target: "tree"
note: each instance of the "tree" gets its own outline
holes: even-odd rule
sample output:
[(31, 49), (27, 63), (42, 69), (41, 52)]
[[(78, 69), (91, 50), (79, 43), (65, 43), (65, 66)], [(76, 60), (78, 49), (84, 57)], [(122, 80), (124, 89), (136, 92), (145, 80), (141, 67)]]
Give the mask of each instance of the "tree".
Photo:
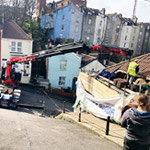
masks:
[(73, 41), (73, 39), (65, 39), (62, 43), (62, 44), (66, 44), (74, 42)]
[(47, 35), (47, 30), (42, 30), (39, 25), (37, 21), (35, 20), (31, 20), (28, 24), (28, 22), (23, 24), (23, 25), (22, 27), (25, 32), (30, 33), (32, 34), (33, 42), (34, 40), (33, 45), (33, 52), (34, 52), (46, 49), (46, 45), (48, 44), (48, 39), (46, 35)]
[(5, 17), (5, 20), (13, 20), (20, 24), (21, 28), (23, 26), (24, 22), (26, 22), (32, 20), (34, 13), (35, 15), (36, 7), (36, 0), (1, 0), (0, 3), (0, 14), (2, 14), (3, 13)]

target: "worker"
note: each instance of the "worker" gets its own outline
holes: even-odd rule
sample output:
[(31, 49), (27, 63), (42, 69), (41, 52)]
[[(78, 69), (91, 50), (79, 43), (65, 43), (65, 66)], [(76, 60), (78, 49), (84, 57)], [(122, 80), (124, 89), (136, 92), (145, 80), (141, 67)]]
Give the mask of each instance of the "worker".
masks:
[(127, 74), (127, 83), (129, 83), (129, 85), (132, 85), (135, 77), (136, 75), (139, 71), (139, 66), (137, 62), (138, 60), (137, 59), (132, 62), (130, 62), (128, 67)]
[(124, 140), (124, 146), (123, 150), (149, 150), (150, 146), (150, 112), (148, 112), (148, 109), (149, 97), (143, 94), (140, 94), (137, 99), (137, 108), (130, 108), (127, 110), (126, 110), (121, 119), (121, 126), (125, 128), (126, 128), (126, 134)]

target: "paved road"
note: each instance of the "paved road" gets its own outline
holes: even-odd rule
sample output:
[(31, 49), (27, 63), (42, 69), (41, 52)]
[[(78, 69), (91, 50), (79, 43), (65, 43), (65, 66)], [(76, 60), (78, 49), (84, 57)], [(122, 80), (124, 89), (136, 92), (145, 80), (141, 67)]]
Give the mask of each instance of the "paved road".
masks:
[(30, 113), (32, 113), (40, 115), (41, 113), (45, 116), (53, 116), (59, 114), (59, 112), (62, 112), (63, 106), (64, 101), (66, 101), (65, 105), (66, 109), (71, 110), (69, 111), (73, 111), (72, 104), (73, 106), (73, 100), (59, 96), (53, 95), (52, 94), (47, 96), (42, 93), (44, 92), (37, 90), (32, 90), (32, 89), (29, 91), (22, 91), (20, 102), (22, 104), (27, 104), (37, 106), (42, 106), (43, 101), (45, 104), (44, 110), (36, 109), (29, 109), (19, 108), (20, 111), (24, 111)]
[(123, 149), (112, 143), (90, 132), (85, 129), (78, 126), (74, 124), (64, 121), (46, 117), (40, 117), (36, 115), (25, 112), (8, 110), (9, 109), (2, 109), (1, 107), (0, 112), (0, 150), (119, 150)]

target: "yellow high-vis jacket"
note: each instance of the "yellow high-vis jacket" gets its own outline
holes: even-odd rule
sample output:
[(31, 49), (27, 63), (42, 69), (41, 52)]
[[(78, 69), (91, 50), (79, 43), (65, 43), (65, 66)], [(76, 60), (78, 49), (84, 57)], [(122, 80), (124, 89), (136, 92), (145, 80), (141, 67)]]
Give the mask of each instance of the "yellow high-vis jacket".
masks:
[(129, 65), (127, 72), (127, 74), (134, 76), (136, 76), (136, 67), (139, 65), (135, 62), (130, 62)]

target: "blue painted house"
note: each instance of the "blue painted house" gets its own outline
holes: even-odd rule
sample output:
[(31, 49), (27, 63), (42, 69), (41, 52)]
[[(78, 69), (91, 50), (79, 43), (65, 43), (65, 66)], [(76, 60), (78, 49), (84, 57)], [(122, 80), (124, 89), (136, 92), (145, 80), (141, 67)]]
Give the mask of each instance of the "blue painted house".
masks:
[(54, 18), (54, 40), (55, 42), (57, 38), (64, 39), (73, 39), (75, 42), (80, 40), (81, 38), (82, 22), (83, 14), (78, 7), (73, 4), (71, 4), (67, 6), (58, 10), (54, 13), (53, 20)]
[(44, 29), (46, 28), (49, 29), (49, 38), (55, 42), (57, 38), (58, 39), (72, 39), (76, 42), (80, 40), (81, 39), (82, 25), (83, 14), (80, 9), (82, 9), (72, 4), (70, 4), (66, 6), (55, 10), (52, 15), (46, 14), (41, 17), (41, 28)]
[(74, 53), (67, 53), (69, 54), (54, 56), (49, 58), (48, 65), (48, 77), (47, 77), (49, 80), (52, 88), (56, 88), (58, 89), (65, 88), (63, 89), (71, 88), (69, 89), (75, 90), (75, 83), (79, 74), (80, 70), (81, 63), (81, 59), (82, 57)]

